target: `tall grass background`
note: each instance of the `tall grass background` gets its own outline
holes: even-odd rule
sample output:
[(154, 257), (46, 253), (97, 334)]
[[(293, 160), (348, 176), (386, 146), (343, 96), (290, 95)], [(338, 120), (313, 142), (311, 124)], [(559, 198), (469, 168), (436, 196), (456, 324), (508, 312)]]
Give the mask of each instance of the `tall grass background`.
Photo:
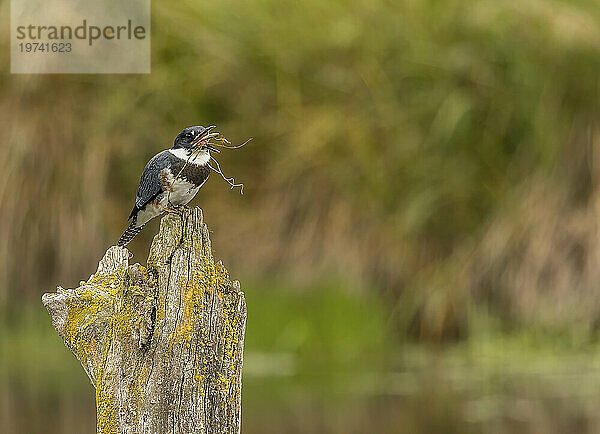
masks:
[[(212, 231), (213, 247), (237, 279), (251, 283), (246, 295), (253, 304), (248, 327), (249, 353), (277, 352), (279, 359), (256, 358), (251, 371), (303, 372), (292, 360), (304, 353), (306, 371), (312, 373), (355, 349), (354, 366), (399, 370), (408, 354), (447, 348), (474, 348), (495, 356), (514, 344), (528, 354), (540, 354), (532, 349), (558, 346), (568, 354), (594, 352), (599, 328), (600, 194), (600, 9), (595, 1), (526, 0), (514, 1), (315, 0), (243, 2), (228, 0), (217, 2), (152, 2), (152, 73), (148, 75), (10, 75), (8, 24), (0, 29), (0, 310), (6, 331), (2, 358), (13, 379), (23, 363), (10, 359), (11, 342), (29, 342), (22, 334), (31, 328), (32, 342), (21, 350), (22, 359), (41, 344), (54, 346), (38, 297), (58, 284), (72, 287), (92, 273), (106, 248), (115, 243), (124, 228), (144, 163), (156, 152), (170, 146), (176, 133), (186, 125), (213, 124), (233, 142), (254, 138), (247, 147), (218, 156), (224, 171), (245, 183), (243, 197), (213, 175), (193, 203), (202, 207)], [(351, 413), (364, 422), (376, 418), (392, 433), (400, 426), (434, 430), (417, 411), (430, 395), (375, 404), (352, 403), (366, 413), (342, 409), (334, 420), (316, 410), (324, 390), (310, 386), (300, 399), (290, 398), (290, 408), (310, 408), (305, 430), (297, 426), (297, 432), (349, 432), (343, 418)], [(465, 410), (441, 398), (436, 409), (440, 427), (462, 427)], [(136, 260), (143, 262), (158, 223), (154, 221), (130, 244)], [(283, 421), (259, 409), (249, 415), (253, 428), (292, 429)], [(592, 430), (595, 420), (583, 409), (564, 425)], [(525, 427), (542, 430), (563, 413), (549, 410)], [(17, 411), (5, 403), (3, 413), (19, 430)], [(270, 329), (264, 316), (268, 308), (280, 313)], [(273, 341), (278, 324), (288, 324), (287, 332)], [(2, 1), (0, 13), (8, 21), (9, 2)], [(27, 400), (31, 406), (47, 406), (47, 400)], [(13, 390), (7, 386), (3, 402), (11, 402)], [(363, 305), (355, 314), (345, 303)], [(73, 426), (66, 415), (57, 426)], [(431, 386), (432, 394), (443, 393), (443, 386)], [(324, 347), (335, 348), (319, 362)]]

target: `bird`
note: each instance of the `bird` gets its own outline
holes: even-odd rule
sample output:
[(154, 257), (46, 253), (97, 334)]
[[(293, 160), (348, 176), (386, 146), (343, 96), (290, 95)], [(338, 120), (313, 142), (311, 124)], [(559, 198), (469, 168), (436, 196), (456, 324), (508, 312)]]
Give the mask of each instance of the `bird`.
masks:
[(212, 138), (220, 135), (215, 132), (211, 132), (216, 126), (212, 125), (207, 127), (195, 126), (184, 128), (176, 137), (171, 148), (160, 152), (150, 159), (142, 173), (133, 208), (129, 216), (130, 224), (118, 241), (117, 246), (124, 247), (139, 233), (147, 222), (165, 212), (175, 212), (193, 199), (209, 177), (210, 171), (211, 151), (220, 152), (207, 142)]

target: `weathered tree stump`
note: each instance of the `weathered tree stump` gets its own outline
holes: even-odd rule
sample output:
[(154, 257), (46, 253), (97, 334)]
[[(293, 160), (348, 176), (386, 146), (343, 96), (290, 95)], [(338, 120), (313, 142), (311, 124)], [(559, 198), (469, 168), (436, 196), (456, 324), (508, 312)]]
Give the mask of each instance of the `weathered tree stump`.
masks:
[(52, 319), (53, 325), (68, 347), (80, 361), (96, 390), (97, 428), (98, 433), (240, 433), (241, 417), (241, 382), (246, 314), (245, 298), (238, 281), (231, 281), (222, 263), (213, 261), (208, 231), (199, 208), (184, 211), (182, 216), (168, 214), (162, 219), (159, 232), (152, 244), (146, 268), (139, 264), (129, 265), (129, 250), (116, 246), (110, 247), (99, 264), (97, 272), (75, 289), (58, 288), (56, 293), (43, 294), (42, 300)]

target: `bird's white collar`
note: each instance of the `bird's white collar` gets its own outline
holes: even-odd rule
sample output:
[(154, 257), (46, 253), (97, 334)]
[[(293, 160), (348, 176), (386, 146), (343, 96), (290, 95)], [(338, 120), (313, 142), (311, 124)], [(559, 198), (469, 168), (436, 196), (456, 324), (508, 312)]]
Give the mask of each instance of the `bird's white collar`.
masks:
[(210, 155), (208, 151), (203, 150), (199, 152), (194, 152), (190, 156), (186, 150), (182, 148), (176, 149), (169, 149), (170, 153), (178, 158), (189, 161), (189, 164), (200, 165), (198, 166), (206, 165), (210, 159)]

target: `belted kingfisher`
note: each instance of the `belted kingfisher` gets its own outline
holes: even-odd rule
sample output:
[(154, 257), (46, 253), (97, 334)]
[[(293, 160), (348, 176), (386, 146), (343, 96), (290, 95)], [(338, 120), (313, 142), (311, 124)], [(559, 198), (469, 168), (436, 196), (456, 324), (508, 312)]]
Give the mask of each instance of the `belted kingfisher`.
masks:
[(129, 217), (132, 221), (117, 243), (118, 246), (125, 246), (139, 233), (148, 221), (168, 210), (185, 205), (191, 201), (208, 178), (210, 171), (209, 162), (211, 157), (210, 151), (220, 152), (208, 143), (209, 139), (219, 135), (215, 132), (211, 133), (215, 125), (206, 127), (200, 126), (187, 127), (178, 134), (171, 149), (165, 150), (155, 155), (147, 164), (143, 170), (134, 205)]

